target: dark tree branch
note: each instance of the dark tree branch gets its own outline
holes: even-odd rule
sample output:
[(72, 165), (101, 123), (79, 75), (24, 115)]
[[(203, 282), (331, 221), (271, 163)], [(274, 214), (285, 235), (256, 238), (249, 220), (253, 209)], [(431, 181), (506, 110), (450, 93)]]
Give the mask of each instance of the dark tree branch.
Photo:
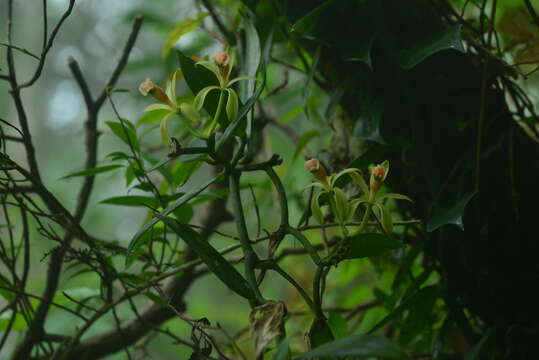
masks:
[[(61, 27), (65, 21), (70, 15), (72, 11), (75, 4), (75, 0), (70, 0), (68, 7), (53, 30), (50, 37), (45, 42), (45, 39), (43, 43), (43, 47), (38, 65), (36, 70), (33, 76), (29, 81), (18, 86), (18, 90), (31, 86), (38, 80), (41, 75), (45, 62), (48, 53), (51, 48), (56, 37)], [(44, 1), (44, 14), (46, 14), (46, 1)], [(47, 26), (46, 19), (44, 25)], [(12, 0), (10, 0), (11, 4)], [(45, 32), (45, 36), (47, 36)]]
[(533, 20), (535, 24), (539, 27), (539, 15), (538, 15), (530, 1), (531, 0), (524, 0), (524, 2), (528, 11), (532, 17)]
[(236, 40), (234, 36), (228, 31), (226, 27), (220, 19), (210, 1), (211, 0), (201, 0), (204, 6), (208, 11), (213, 20), (219, 29), (220, 32), (222, 33), (229, 45), (234, 46), (236, 42)]

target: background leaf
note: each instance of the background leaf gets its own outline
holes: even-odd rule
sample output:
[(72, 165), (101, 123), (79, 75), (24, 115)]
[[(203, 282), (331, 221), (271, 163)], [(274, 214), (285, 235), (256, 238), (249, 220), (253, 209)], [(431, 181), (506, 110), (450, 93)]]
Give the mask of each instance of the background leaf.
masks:
[(386, 235), (378, 233), (361, 233), (353, 236), (349, 238), (350, 248), (346, 254), (345, 259), (354, 259), (375, 256), (386, 251), (401, 248), (404, 246), (400, 242)]
[(190, 246), (207, 266), (209, 270), (217, 276), (222, 282), (239, 295), (247, 299), (252, 299), (254, 295), (246, 280), (242, 276), (230, 263), (194, 230), (187, 225), (179, 223), (177, 220), (166, 216), (158, 215), (157, 217), (164, 222), (181, 238)]
[(297, 358), (298, 360), (303, 359), (310, 359), (319, 357), (332, 356), (344, 357), (347, 356), (370, 357), (389, 359), (408, 359), (406, 353), (395, 344), (386, 338), (381, 336), (371, 335), (352, 335), (320, 346), (304, 354)]
[(457, 226), (462, 230), (464, 230), (462, 219), (463, 214), (467, 205), (476, 193), (476, 191), (474, 191), (466, 195), (455, 204), (449, 207), (441, 209), (431, 216), (431, 217), (427, 223), (427, 231), (432, 232), (445, 225), (449, 224), (453, 224)]
[(465, 52), (465, 51), (462, 45), (460, 31), (461, 33), (461, 25), (457, 25), (444, 29), (428, 38), (419, 42), (409, 50), (402, 50), (400, 56), (400, 64), (403, 69), (407, 70), (411, 69), (432, 55), (441, 51), (450, 49)]
[(201, 12), (196, 15), (195, 18), (190, 18), (186, 19), (174, 26), (174, 27), (168, 34), (164, 44), (162, 54), (164, 58), (169, 54), (171, 49), (180, 39), (184, 35), (194, 30), (200, 26), (203, 19), (209, 14), (205, 12)]

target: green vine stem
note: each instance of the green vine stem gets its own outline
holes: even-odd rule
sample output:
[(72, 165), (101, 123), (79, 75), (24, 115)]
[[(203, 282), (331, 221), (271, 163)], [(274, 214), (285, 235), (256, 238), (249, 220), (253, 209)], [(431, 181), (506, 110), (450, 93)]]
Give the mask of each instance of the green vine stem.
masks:
[(298, 230), (290, 226), (287, 226), (285, 230), (288, 233), (295, 237), (296, 239), (300, 241), (309, 254), (314, 263), (319, 267), (323, 265), (322, 261), (316, 250), (306, 237)]
[(256, 300), (259, 304), (264, 303), (264, 299), (258, 287), (255, 272), (255, 268), (259, 260), (257, 255), (252, 247), (250, 242), (241, 201), (240, 192), (239, 181), (241, 173), (239, 172), (234, 172), (229, 176), (230, 184), (231, 197), (235, 215), (236, 225), (240, 241), (241, 247), (245, 257), (245, 273), (246, 279), (255, 294)]
[(322, 297), (320, 285), (322, 280), (322, 276), (324, 272), (324, 266), (318, 266), (316, 270), (315, 275), (313, 279), (313, 291), (314, 313), (317, 318), (324, 319), (322, 307)]
[(282, 183), (280, 179), (271, 165), (266, 165), (264, 169), (267, 174), (273, 183), (278, 194), (281, 211), (281, 218), (280, 229), (284, 229), (284, 228), (289, 226), (289, 217), (288, 204), (286, 194)]
[(297, 290), (304, 299), (307, 304), (313, 313), (316, 313), (316, 309), (315, 305), (313, 301), (306, 291), (302, 287), (299, 283), (298, 283), (285, 271), (280, 267), (278, 263), (273, 260), (267, 260), (269, 261), (264, 261), (259, 264), (259, 267), (262, 268), (272, 270), (278, 273), (286, 280), (297, 289)]

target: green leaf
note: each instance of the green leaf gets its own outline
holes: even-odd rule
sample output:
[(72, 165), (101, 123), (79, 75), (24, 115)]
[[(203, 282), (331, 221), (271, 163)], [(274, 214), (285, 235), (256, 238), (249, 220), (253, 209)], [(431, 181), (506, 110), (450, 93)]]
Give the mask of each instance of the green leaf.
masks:
[(368, 332), (370, 334), (376, 331), (391, 321), (398, 317), (407, 310), (417, 306), (415, 305), (424, 301), (425, 297), (436, 297), (438, 292), (437, 286), (429, 286), (423, 288), (418, 291), (413, 295), (407, 299), (403, 301), (394, 309), (383, 319)]
[(306, 147), (308, 143), (320, 135), (320, 131), (316, 130), (312, 130), (306, 132), (302, 134), (298, 140), (298, 141), (295, 152), (294, 151), (293, 159), (295, 160), (297, 157), (303, 150)]
[(328, 321), (328, 325), (331, 329), (332, 333), (336, 339), (343, 338), (347, 336), (348, 334), (348, 327), (347, 323), (344, 319), (340, 313), (334, 312), (330, 312), (329, 314)]
[(226, 104), (226, 111), (228, 119), (235, 119), (237, 115), (239, 106), (239, 102), (238, 97), (234, 89), (229, 88), (227, 89), (228, 95), (228, 96)]
[(401, 248), (404, 246), (399, 241), (383, 234), (377, 233), (360, 233), (349, 238), (350, 248), (346, 254), (345, 259), (354, 259), (375, 256), (386, 251)]
[(239, 295), (247, 299), (253, 299), (254, 295), (246, 280), (242, 276), (227, 260), (195, 231), (187, 225), (183, 224), (172, 218), (158, 214), (157, 217), (164, 222), (181, 238), (186, 242), (189, 246), (201, 259), (205, 263), (209, 270), (217, 276), (222, 282)]
[[(310, 348), (316, 348), (328, 343), (334, 340), (334, 337), (325, 319), (321, 318), (315, 318), (309, 330), (308, 337), (309, 335)], [(319, 360), (324, 360), (331, 359), (333, 358), (324, 357)], [(327, 355), (331, 356), (334, 354), (324, 354), (325, 357)]]
[(307, 38), (314, 38), (316, 26), (320, 18), (324, 13), (327, 8), (335, 1), (333, 0), (328, 0), (323, 3), (305, 15), (296, 22), (292, 27), (291, 31), (296, 32), (302, 35)]
[(492, 329), (490, 328), (475, 345), (470, 353), (466, 356), (465, 360), (479, 360), (485, 344), (492, 334)]
[(202, 12), (197, 14), (195, 18), (190, 18), (183, 21), (177, 24), (168, 34), (164, 44), (162, 54), (165, 58), (169, 53), (171, 49), (180, 39), (184, 35), (194, 30), (199, 27), (203, 19), (209, 14), (205, 12)]
[(456, 25), (444, 29), (437, 33), (415, 44), (412, 48), (401, 51), (399, 58), (400, 65), (404, 69), (408, 71), (432, 55), (444, 50), (448, 50), (450, 49), (465, 52), (461, 40), (461, 25)]
[[(210, 86), (220, 86), (220, 85), (215, 75), (208, 69), (202, 66), (196, 66), (194, 60), (184, 55), (181, 51), (177, 50), (177, 53), (181, 69), (188, 86), (195, 95), (199, 93), (203, 88)], [(218, 92), (212, 92), (205, 99), (203, 107), (212, 117), (214, 116), (217, 108), (219, 95)]]
[(387, 206), (377, 203), (373, 204), (379, 208), (381, 217), (380, 221), (383, 229), (387, 234), (391, 234), (393, 231), (393, 225), (391, 215)]
[(95, 175), (113, 170), (119, 168), (123, 167), (123, 165), (107, 165), (105, 166), (97, 167), (77, 172), (73, 173), (72, 173), (61, 178), (61, 179), (65, 179), (73, 177), (86, 176), (90, 176)]
[(411, 342), (418, 334), (428, 334), (429, 332), (428, 328), (426, 328), (429, 324), (433, 316), (433, 311), (437, 296), (437, 287), (427, 287), (428, 291), (419, 292), (412, 306), (409, 307), (408, 313), (400, 330), (399, 342), (401, 346), (405, 346)]
[(443, 208), (431, 216), (431, 217), (427, 223), (427, 231), (432, 232), (445, 225), (449, 224), (453, 224), (457, 226), (462, 230), (464, 230), (462, 219), (463, 214), (466, 207), (469, 202), (478, 191), (473, 191), (464, 196), (463, 198), (453, 205), (449, 207)]
[(346, 196), (343, 191), (339, 188), (335, 188), (333, 189), (335, 196), (334, 196), (336, 208), (332, 210), (336, 211), (335, 212), (335, 215), (339, 221), (340, 222), (345, 222), (347, 218), (348, 212), (348, 201)]
[(132, 146), (135, 150), (140, 151), (140, 145), (138, 140), (136, 136), (135, 127), (126, 119), (122, 119), (123, 125), (119, 122), (110, 121), (106, 121), (106, 123), (114, 134), (119, 138), (125, 143)]
[(337, 357), (353, 356), (366, 357), (374, 357), (386, 359), (408, 359), (406, 353), (390, 340), (382, 336), (370, 335), (352, 335), (320, 346), (304, 354), (297, 358), (298, 360), (303, 359), (309, 359), (328, 356)]
[(276, 349), (276, 352), (272, 359), (273, 360), (288, 360), (289, 358), (289, 350), (290, 338), (288, 337), (286, 338), (280, 342)]
[(378, 200), (388, 199), (405, 200), (413, 203), (413, 200), (410, 198), (402, 194), (392, 193), (388, 193), (384, 194), (379, 197), (378, 196)]
[(4, 277), (1, 273), (0, 275), (0, 296), (2, 296), (6, 301), (10, 302), (15, 299), (16, 295), (16, 291), (7, 290), (12, 288), (11, 284), (6, 277)]
[(157, 110), (153, 110), (145, 112), (141, 118), (137, 121), (137, 125), (149, 124), (160, 121), (163, 117), (169, 113), (171, 111), (168, 109), (155, 109)]
[(39, 61), (41, 60), (41, 58), (27, 50), (27, 49), (5, 43), (0, 43), (0, 45), (9, 48), (11, 48), (29, 56), (30, 56)]
[(155, 198), (146, 196), (131, 195), (129, 196), (120, 196), (108, 198), (101, 201), (101, 203), (106, 204), (126, 206), (133, 206), (137, 207), (138, 206), (156, 208), (160, 205)]
[(311, 210), (312, 214), (315, 219), (319, 224), (323, 224), (324, 222), (324, 217), (320, 207), (319, 200), (319, 199), (322, 194), (322, 192), (318, 192), (312, 199), (311, 206)]
[[(261, 47), (258, 33), (252, 21), (245, 16), (244, 17), (244, 25), (245, 27), (244, 32), (245, 36), (242, 44), (244, 48), (242, 60), (242, 65), (240, 69), (240, 76), (256, 76), (257, 70), (261, 61)], [(249, 80), (242, 83), (239, 93), (242, 101), (246, 101), (254, 94), (255, 86), (255, 80)]]
[[(214, 183), (222, 180), (222, 176), (223, 175), (219, 174), (205, 183), (195, 190), (182, 196), (173, 203), (165, 208), (159, 215), (162, 217), (166, 216), (171, 213), (176, 209), (189, 201), (195, 197), (203, 191), (208, 187)], [(156, 216), (151, 220), (135, 234), (130, 243), (127, 250), (128, 255), (132, 252), (137, 243), (143, 234), (145, 234), (147, 230), (154, 226), (156, 223), (160, 221), (160, 218)], [(126, 256), (126, 261), (128, 258)]]

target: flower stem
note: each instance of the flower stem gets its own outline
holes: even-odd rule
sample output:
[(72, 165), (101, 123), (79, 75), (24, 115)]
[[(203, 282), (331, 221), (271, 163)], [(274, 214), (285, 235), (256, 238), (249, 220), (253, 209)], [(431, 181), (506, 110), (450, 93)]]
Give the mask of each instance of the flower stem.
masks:
[(218, 103), (215, 115), (210, 126), (208, 130), (208, 135), (211, 135), (214, 131), (218, 123), (218, 121), (220, 117), (224, 103), (224, 92), (226, 92), (222, 89), (220, 89), (220, 91)]

